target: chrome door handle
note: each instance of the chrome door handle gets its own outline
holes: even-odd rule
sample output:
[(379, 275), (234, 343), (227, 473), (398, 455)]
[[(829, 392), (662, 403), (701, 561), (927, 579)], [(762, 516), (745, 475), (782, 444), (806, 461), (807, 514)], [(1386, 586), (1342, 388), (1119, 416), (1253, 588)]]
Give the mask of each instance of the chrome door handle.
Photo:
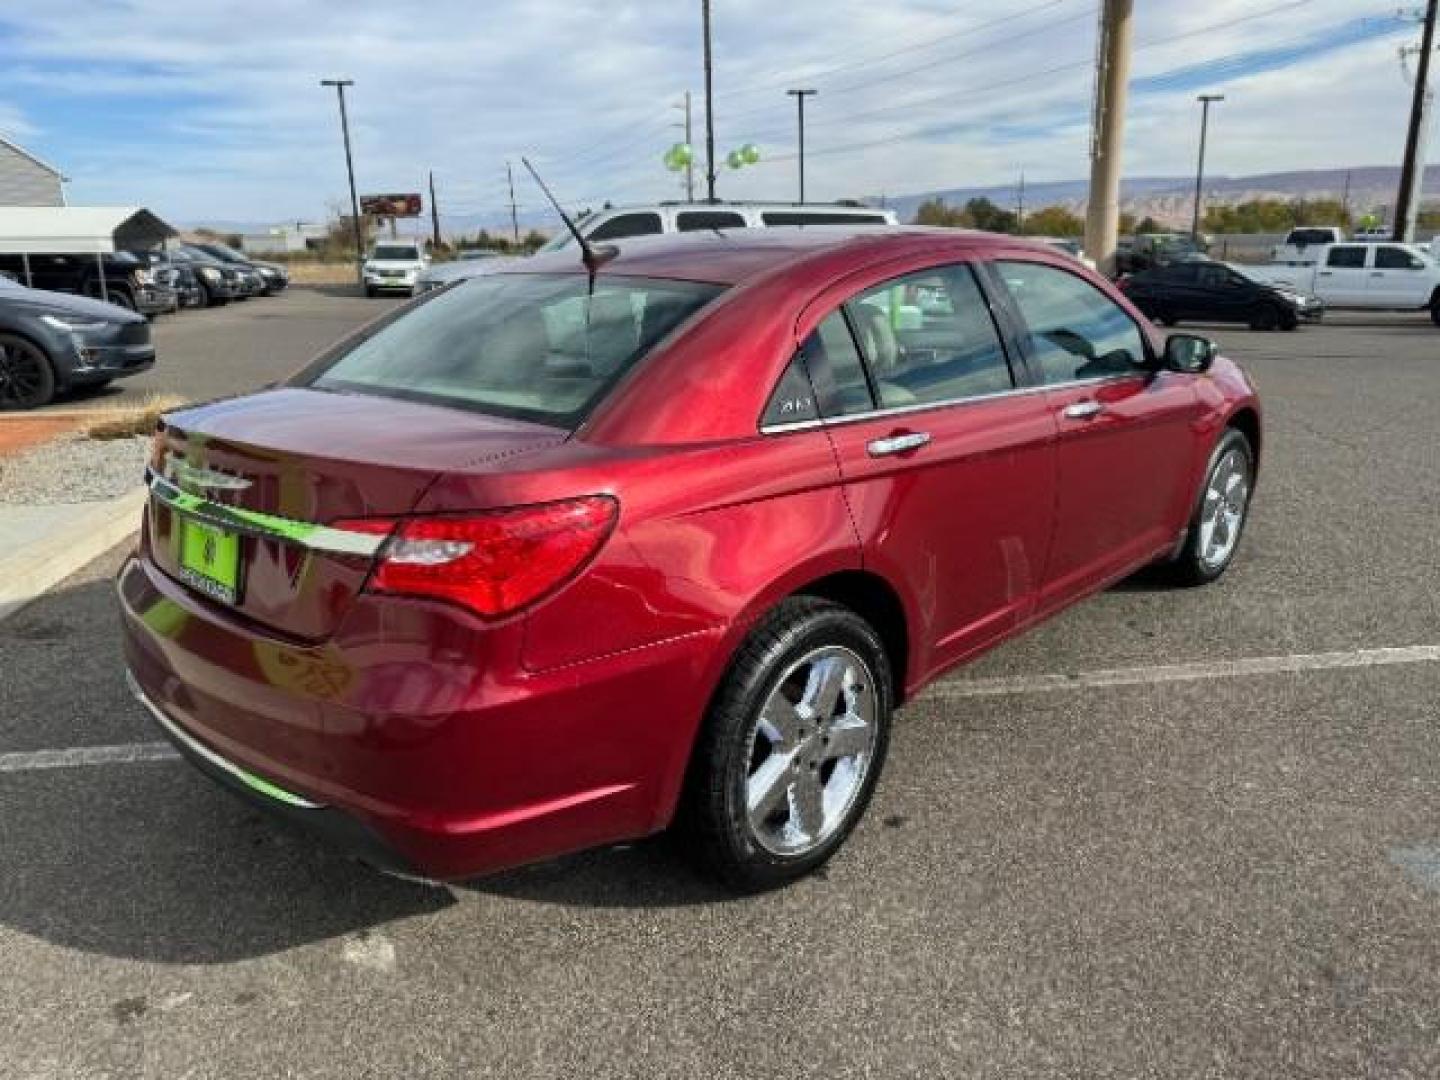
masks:
[(1091, 419), (1103, 412), (1105, 407), (1102, 403), (1092, 400), (1086, 400), (1073, 403), (1063, 410), (1063, 415), (1068, 419)]
[(922, 432), (915, 432), (895, 435), (870, 441), (867, 445), (867, 451), (871, 457), (880, 457), (900, 454), (923, 447), (931, 441), (931, 434)]

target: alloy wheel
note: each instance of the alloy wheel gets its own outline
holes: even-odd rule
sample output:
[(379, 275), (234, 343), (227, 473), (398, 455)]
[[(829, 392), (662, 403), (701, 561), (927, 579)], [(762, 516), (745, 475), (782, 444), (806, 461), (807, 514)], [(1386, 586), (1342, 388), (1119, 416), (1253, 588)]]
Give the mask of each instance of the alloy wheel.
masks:
[(791, 665), (779, 679), (759, 713), (751, 734), (749, 766), (745, 780), (745, 805), (749, 829), (756, 843), (774, 855), (801, 856), (820, 846), (844, 826), (850, 816), (873, 762), (878, 729), (876, 681), (862, 657), (839, 645), (815, 649)]
[(43, 404), (50, 391), (48, 360), (38, 348), (22, 340), (11, 338), (0, 341), (0, 409), (24, 409)]
[(1249, 467), (1243, 451), (1234, 446), (1222, 456), (1210, 474), (1201, 511), (1198, 550), (1200, 560), (1210, 570), (1218, 569), (1229, 561), (1237, 545), (1247, 509), (1250, 490)]

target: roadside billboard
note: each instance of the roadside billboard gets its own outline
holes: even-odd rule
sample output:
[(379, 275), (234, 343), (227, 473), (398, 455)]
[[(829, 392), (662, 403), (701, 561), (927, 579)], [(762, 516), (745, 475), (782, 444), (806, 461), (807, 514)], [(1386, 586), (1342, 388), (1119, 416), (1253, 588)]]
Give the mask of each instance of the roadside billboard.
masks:
[(422, 212), (422, 199), (419, 193), (401, 194), (365, 195), (360, 197), (360, 206), (363, 214), (381, 218), (410, 218), (419, 217)]

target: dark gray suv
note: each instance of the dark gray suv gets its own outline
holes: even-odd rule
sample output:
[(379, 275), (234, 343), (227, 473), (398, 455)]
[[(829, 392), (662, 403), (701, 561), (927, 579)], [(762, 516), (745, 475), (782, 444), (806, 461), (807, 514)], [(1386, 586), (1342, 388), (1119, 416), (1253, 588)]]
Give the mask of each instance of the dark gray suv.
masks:
[(152, 367), (155, 357), (149, 323), (144, 316), (116, 305), (77, 296), (27, 288), (0, 275), (0, 411), (31, 409), (47, 404), (59, 392), (83, 386), (95, 387)]

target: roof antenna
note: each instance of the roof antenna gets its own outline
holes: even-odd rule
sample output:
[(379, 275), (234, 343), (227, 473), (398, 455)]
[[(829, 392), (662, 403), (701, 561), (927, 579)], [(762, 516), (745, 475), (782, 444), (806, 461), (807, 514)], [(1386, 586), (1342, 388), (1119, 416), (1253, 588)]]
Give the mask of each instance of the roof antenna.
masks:
[(592, 245), (579, 231), (575, 223), (563, 209), (550, 190), (528, 159), (522, 156), (522, 162), (535, 180), (579, 246), (582, 254), (582, 261), (592, 276), (607, 262), (618, 256), (620, 250), (614, 245)]

